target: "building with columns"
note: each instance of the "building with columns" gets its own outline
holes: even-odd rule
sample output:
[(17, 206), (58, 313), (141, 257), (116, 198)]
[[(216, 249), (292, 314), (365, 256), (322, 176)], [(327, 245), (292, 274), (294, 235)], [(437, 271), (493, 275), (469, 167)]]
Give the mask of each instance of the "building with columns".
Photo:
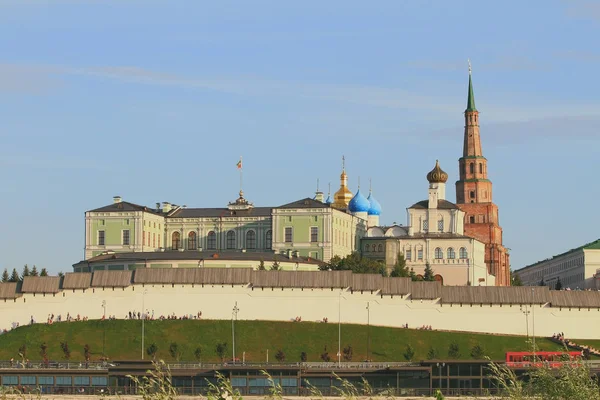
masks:
[(456, 183), (456, 204), (465, 214), (464, 234), (485, 244), (485, 261), (489, 274), (496, 276), (496, 285), (501, 286), (510, 286), (510, 263), (508, 250), (503, 244), (503, 231), (499, 224), (498, 207), (493, 201), (492, 192), (492, 183), (488, 178), (487, 159), (483, 156), (480, 133), (479, 120), (479, 113), (476, 108), (471, 73), (469, 69), (469, 81), (467, 107), (464, 114), (465, 120), (463, 155), (459, 160), (459, 179)]

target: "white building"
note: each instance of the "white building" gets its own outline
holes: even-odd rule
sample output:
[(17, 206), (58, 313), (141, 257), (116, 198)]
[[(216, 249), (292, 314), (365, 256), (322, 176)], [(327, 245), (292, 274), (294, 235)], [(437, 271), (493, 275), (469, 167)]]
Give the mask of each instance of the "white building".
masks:
[(600, 239), (595, 241), (520, 269), (516, 271), (524, 285), (531, 286), (536, 286), (542, 283), (551, 288), (555, 288), (558, 280), (560, 280), (562, 288), (579, 289), (598, 289), (596, 277), (600, 268)]

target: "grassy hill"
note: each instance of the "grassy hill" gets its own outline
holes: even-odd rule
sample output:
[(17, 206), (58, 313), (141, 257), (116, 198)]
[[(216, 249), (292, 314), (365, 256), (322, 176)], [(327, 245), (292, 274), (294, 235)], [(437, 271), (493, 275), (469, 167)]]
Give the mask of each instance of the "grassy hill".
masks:
[[(40, 360), (40, 344), (47, 343), (49, 360), (65, 360), (60, 342), (66, 342), (71, 352), (71, 360), (83, 360), (84, 345), (90, 345), (93, 360), (99, 359), (104, 352), (111, 360), (128, 359), (139, 359), (141, 355), (141, 321), (95, 321), (59, 323), (51, 325), (39, 324), (21, 327), (0, 336), (0, 359), (18, 358), (18, 350), (24, 343), (27, 347), (27, 359)], [(237, 321), (235, 326), (236, 338), (236, 356), (241, 359), (244, 351), (248, 362), (265, 361), (268, 348), (270, 361), (275, 362), (275, 355), (278, 350), (284, 351), (287, 361), (300, 361), (300, 352), (307, 352), (308, 361), (321, 361), (320, 356), (326, 347), (331, 360), (336, 360), (338, 345), (338, 325), (308, 322)], [(409, 344), (414, 348), (414, 360), (426, 360), (430, 348), (436, 349), (440, 358), (448, 358), (448, 346), (454, 342), (459, 345), (460, 359), (470, 359), (473, 346), (480, 345), (488, 356), (494, 359), (503, 359), (506, 351), (527, 351), (529, 348), (525, 337), (415, 330), (370, 326), (371, 359), (375, 361), (404, 361), (406, 349)], [(201, 348), (201, 361), (217, 361), (216, 344), (224, 341), (227, 345), (226, 355), (230, 358), (232, 338), (231, 321), (195, 320), (172, 320), (168, 321), (146, 321), (145, 326), (145, 348), (154, 343), (158, 348), (157, 357), (167, 360), (174, 360), (169, 351), (170, 343), (177, 343), (181, 353), (181, 360), (194, 360), (195, 349)], [(350, 345), (353, 350), (353, 361), (366, 360), (367, 346), (367, 327), (362, 325), (344, 325), (341, 330), (342, 348)], [(540, 337), (536, 343), (541, 350), (560, 349), (557, 345)]]

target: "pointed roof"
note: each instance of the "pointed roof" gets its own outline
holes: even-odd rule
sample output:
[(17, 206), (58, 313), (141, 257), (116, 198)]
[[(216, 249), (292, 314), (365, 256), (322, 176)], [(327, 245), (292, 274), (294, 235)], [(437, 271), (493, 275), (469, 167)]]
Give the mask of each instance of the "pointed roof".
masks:
[(275, 208), (279, 209), (302, 208), (329, 208), (329, 205), (317, 200), (306, 197), (306, 198), (298, 200), (291, 203), (285, 204)]
[(471, 72), (469, 70), (469, 79), (468, 98), (466, 111), (477, 111), (476, 107), (475, 106), (475, 101), (472, 82)]

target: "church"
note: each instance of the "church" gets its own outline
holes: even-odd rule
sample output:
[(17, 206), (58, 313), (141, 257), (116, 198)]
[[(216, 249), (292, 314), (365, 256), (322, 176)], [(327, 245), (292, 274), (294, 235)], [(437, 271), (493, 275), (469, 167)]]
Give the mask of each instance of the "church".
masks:
[(370, 189), (367, 197), (360, 191), (350, 192), (343, 157), (340, 186), (332, 198), (317, 190), (316, 195), (278, 206), (257, 207), (245, 198), (241, 189), (236, 200), (221, 208), (190, 208), (165, 202), (148, 207), (124, 201), (116, 195), (112, 204), (86, 212), (85, 259), (73, 266), (76, 272), (92, 272), (98, 270), (130, 270), (140, 268), (255, 267), (266, 260), (287, 269), (316, 270), (320, 263), (327, 262), (334, 256), (343, 257), (356, 251), (367, 257), (381, 261), (391, 271), (400, 252), (417, 275), (423, 275), (426, 264), (431, 265), (437, 280), (446, 285), (510, 286), (509, 255), (502, 243), (502, 230), (498, 223), (498, 208), (492, 201), (492, 184), (487, 175), (487, 161), (482, 153), (478, 116), (470, 71), (464, 137), (463, 155), (459, 160), (459, 179), (456, 183), (456, 204), (446, 200), (447, 175), (438, 163), (427, 175), (429, 197), (407, 208), (407, 225), (382, 226), (379, 222), (382, 208)]

